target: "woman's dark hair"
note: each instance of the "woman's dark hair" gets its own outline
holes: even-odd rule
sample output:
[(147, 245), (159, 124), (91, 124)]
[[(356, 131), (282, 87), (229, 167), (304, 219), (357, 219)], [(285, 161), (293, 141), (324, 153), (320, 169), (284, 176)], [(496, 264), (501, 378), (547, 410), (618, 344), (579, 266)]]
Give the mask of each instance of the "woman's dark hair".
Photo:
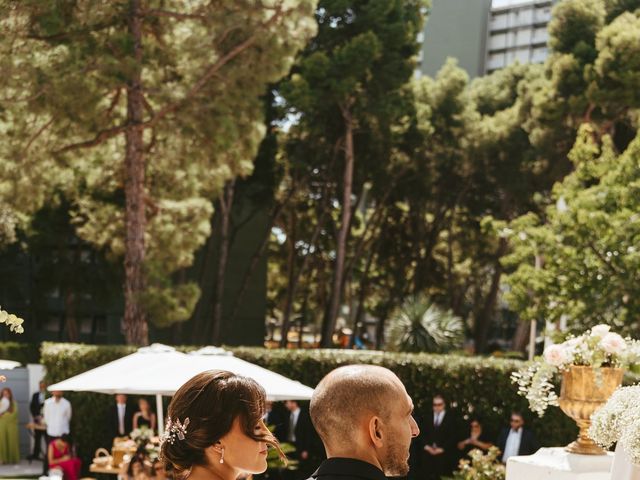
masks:
[(69, 434), (63, 434), (60, 438), (66, 443), (68, 444), (70, 448), (73, 447), (73, 439), (71, 435)]
[(140, 463), (144, 467), (144, 463), (147, 458), (147, 454), (145, 446), (140, 446), (130, 460), (127, 470), (127, 474), (129, 478), (134, 478), (134, 473), (133, 469), (136, 463)]
[(282, 454), (277, 441), (272, 434), (256, 434), (255, 428), (261, 421), (265, 411), (266, 394), (263, 388), (252, 379), (229, 372), (213, 370), (198, 374), (183, 385), (176, 393), (172, 399), (168, 409), (168, 417), (171, 421), (184, 423), (186, 418), (190, 418), (184, 439), (175, 438), (173, 442), (163, 441), (161, 448), (161, 457), (164, 462), (166, 471), (178, 476), (188, 471), (195, 465), (204, 465), (206, 462), (204, 450), (213, 445), (231, 430), (234, 420), (239, 418), (241, 428), (246, 435), (256, 441), (262, 441), (275, 448)]

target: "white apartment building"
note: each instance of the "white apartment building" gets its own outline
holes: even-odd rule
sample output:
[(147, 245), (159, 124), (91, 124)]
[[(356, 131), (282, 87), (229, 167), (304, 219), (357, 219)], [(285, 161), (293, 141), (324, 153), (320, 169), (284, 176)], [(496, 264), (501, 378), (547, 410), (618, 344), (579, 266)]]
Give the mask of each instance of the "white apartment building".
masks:
[(485, 73), (489, 73), (507, 66), (516, 62), (523, 64), (530, 63), (543, 63), (548, 55), (548, 39), (547, 26), (551, 18), (551, 9), (556, 0), (493, 0), (487, 26), (487, 33), (485, 67)]

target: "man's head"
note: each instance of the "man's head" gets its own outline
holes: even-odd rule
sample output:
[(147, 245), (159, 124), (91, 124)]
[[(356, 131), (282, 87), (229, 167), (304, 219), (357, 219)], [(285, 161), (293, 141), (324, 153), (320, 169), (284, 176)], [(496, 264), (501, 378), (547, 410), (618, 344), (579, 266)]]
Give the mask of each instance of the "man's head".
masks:
[(293, 400), (289, 400), (285, 401), (285, 407), (291, 412), (295, 412), (298, 408), (299, 410), (299, 405), (297, 401)]
[(127, 400), (127, 396), (124, 394), (116, 394), (115, 397), (116, 403), (119, 404), (126, 404)]
[(510, 420), (510, 426), (513, 430), (517, 431), (518, 430), (524, 426), (524, 419), (521, 413), (519, 412), (515, 411), (511, 413)]
[(46, 391), (46, 382), (42, 381), (40, 381), (39, 384), (39, 390), (43, 392)]
[(311, 419), (324, 444), (328, 457), (342, 457), (359, 459), (378, 465), (387, 476), (405, 476), (408, 472), (408, 461), (411, 439), (419, 434), (419, 429), (412, 416), (413, 404), (402, 383), (394, 373), (384, 367), (361, 365), (352, 365), (339, 368), (331, 372), (318, 384), (311, 399), (310, 410)]
[(446, 402), (444, 398), (441, 394), (436, 394), (433, 398), (432, 405), (434, 413), (439, 413), (445, 410), (446, 408)]

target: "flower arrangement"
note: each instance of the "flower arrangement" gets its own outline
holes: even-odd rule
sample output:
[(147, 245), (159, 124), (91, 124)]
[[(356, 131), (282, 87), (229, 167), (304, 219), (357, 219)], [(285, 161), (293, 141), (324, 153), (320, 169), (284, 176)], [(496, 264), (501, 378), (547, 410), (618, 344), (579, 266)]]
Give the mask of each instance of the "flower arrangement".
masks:
[(640, 466), (640, 402), (640, 385), (626, 387), (621, 387), (614, 393), (607, 403), (592, 415), (589, 436), (602, 447), (607, 448), (616, 442), (620, 442), (633, 464)]
[(139, 428), (133, 429), (129, 435), (132, 440), (136, 443), (138, 447), (143, 446), (150, 442), (154, 436), (154, 432), (146, 426), (142, 426)]
[(640, 360), (640, 341), (624, 338), (618, 334), (610, 331), (610, 325), (598, 325), (577, 337), (570, 337), (561, 344), (549, 346), (544, 352), (543, 357), (532, 364), (512, 374), (511, 380), (518, 385), (518, 394), (527, 398), (531, 409), (542, 417), (549, 406), (558, 406), (558, 399), (553, 381), (556, 374), (574, 366), (588, 366), (597, 369), (605, 367), (625, 368), (636, 363)]
[(0, 308), (0, 324), (4, 323), (9, 327), (10, 331), (19, 334), (24, 333), (24, 328), (22, 325), (24, 320), (20, 318), (13, 314), (8, 313)]
[(469, 452), (470, 460), (464, 459), (460, 460), (459, 466), (459, 470), (454, 473), (453, 480), (504, 480), (506, 475), (505, 466), (498, 460), (500, 453), (499, 449), (493, 445), (485, 455), (480, 449), (474, 449)]

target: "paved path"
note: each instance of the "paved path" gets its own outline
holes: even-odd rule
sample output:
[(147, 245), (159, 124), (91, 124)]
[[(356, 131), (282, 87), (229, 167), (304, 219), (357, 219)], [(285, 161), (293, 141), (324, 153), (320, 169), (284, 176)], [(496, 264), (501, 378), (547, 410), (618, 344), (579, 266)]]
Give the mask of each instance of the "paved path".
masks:
[(7, 478), (38, 478), (42, 473), (42, 461), (32, 461), (30, 465), (27, 459), (23, 459), (19, 464), (7, 465), (0, 465), (0, 478), (6, 479)]

